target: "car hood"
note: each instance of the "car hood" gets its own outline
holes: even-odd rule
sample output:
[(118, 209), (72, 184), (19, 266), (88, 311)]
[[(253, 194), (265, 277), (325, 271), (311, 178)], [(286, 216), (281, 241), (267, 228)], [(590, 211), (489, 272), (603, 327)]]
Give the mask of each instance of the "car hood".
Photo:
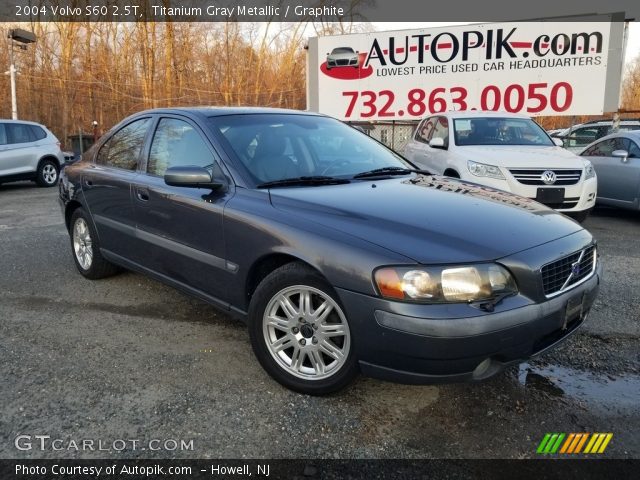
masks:
[(542, 168), (546, 169), (561, 168), (567, 168), (580, 169), (584, 168), (584, 162), (573, 153), (561, 147), (555, 146), (461, 146), (456, 148), (456, 152), (467, 160), (471, 160), (507, 168)]
[(296, 223), (312, 222), (331, 229), (339, 230), (410, 258), (420, 263), (459, 263), (494, 260), (571, 234), (583, 229), (575, 222), (535, 201), (479, 185), (444, 177), (419, 175), (415, 176), (359, 182), (342, 185), (272, 189), (270, 193), (273, 206), (295, 218)]

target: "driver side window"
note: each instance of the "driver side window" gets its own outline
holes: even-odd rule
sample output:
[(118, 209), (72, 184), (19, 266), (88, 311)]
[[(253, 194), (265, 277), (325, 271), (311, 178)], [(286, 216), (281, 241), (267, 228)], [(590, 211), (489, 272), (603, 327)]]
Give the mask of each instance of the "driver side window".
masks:
[(437, 122), (434, 127), (433, 132), (429, 140), (436, 138), (442, 138), (446, 147), (448, 144), (449, 131), (448, 124), (448, 119), (445, 117), (439, 117)]
[(423, 143), (428, 143), (433, 131), (434, 126), (437, 118), (431, 117), (424, 120), (419, 126), (416, 132), (415, 137), (416, 140)]
[(153, 137), (147, 167), (147, 171), (150, 175), (163, 176), (168, 167), (183, 166), (196, 166), (206, 168), (210, 170), (216, 165), (216, 160), (208, 145), (197, 130), (185, 121), (173, 118), (161, 118)]
[(630, 149), (626, 139), (622, 138), (614, 138), (599, 142), (588, 149), (584, 152), (583, 156), (592, 156), (607, 157), (611, 156), (612, 152), (616, 150), (628, 150)]

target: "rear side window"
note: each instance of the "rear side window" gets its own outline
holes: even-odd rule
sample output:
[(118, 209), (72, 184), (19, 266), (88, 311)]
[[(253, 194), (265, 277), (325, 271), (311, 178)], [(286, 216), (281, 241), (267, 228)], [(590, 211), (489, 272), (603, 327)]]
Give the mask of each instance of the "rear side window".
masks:
[(18, 123), (6, 123), (5, 127), (7, 134), (8, 143), (14, 144), (23, 143), (27, 143), (35, 140), (35, 138), (31, 132), (30, 125)]
[(34, 125), (29, 125), (29, 128), (34, 139), (35, 141), (44, 139), (47, 135), (45, 131), (41, 127)]
[(96, 158), (96, 163), (106, 166), (135, 171), (137, 166), (140, 153), (144, 138), (150, 123), (150, 118), (143, 118), (135, 121), (127, 125), (114, 134), (100, 149)]
[(5, 125), (6, 124), (0, 123), (0, 145), (4, 145), (8, 143), (7, 140)]

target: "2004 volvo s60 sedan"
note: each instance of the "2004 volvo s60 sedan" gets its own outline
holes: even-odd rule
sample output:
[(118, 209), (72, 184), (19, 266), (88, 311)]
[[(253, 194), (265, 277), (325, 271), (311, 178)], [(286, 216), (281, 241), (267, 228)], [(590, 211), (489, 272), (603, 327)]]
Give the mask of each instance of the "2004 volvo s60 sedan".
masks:
[(246, 321), (255, 355), (268, 373), (281, 384), (300, 392), (320, 395), (343, 388), (358, 373), (404, 383), (481, 380), (541, 352), (563, 340), (583, 322), (596, 296), (601, 273), (594, 238), (574, 221), (534, 201), (486, 187), (421, 171), (365, 134), (332, 118), (310, 113), (284, 110), (239, 108), (154, 109), (131, 116), (112, 129), (76, 163), (64, 169), (59, 193), (77, 270), (89, 280), (113, 274), (121, 267), (138, 271), (202, 299)]

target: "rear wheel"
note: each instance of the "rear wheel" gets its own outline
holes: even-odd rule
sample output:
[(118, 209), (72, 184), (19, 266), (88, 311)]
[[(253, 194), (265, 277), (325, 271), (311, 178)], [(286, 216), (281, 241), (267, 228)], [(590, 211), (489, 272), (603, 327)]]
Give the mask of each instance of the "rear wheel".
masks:
[(277, 269), (261, 282), (253, 296), (249, 312), (249, 331), (254, 352), (264, 369), (277, 381), (288, 388), (305, 394), (320, 395), (337, 391), (349, 384), (358, 372), (352, 337), (347, 319), (331, 286), (316, 272), (307, 266), (297, 263), (291, 263)]
[(87, 278), (92, 279), (100, 279), (114, 274), (118, 271), (118, 267), (105, 260), (101, 253), (98, 238), (92, 223), (85, 212), (82, 208), (78, 208), (72, 215), (70, 223), (70, 235), (72, 251), (76, 266), (81, 274)]
[(52, 187), (56, 185), (58, 181), (59, 175), (59, 168), (57, 164), (52, 160), (43, 160), (40, 164), (37, 173), (36, 182), (39, 186), (44, 187)]

